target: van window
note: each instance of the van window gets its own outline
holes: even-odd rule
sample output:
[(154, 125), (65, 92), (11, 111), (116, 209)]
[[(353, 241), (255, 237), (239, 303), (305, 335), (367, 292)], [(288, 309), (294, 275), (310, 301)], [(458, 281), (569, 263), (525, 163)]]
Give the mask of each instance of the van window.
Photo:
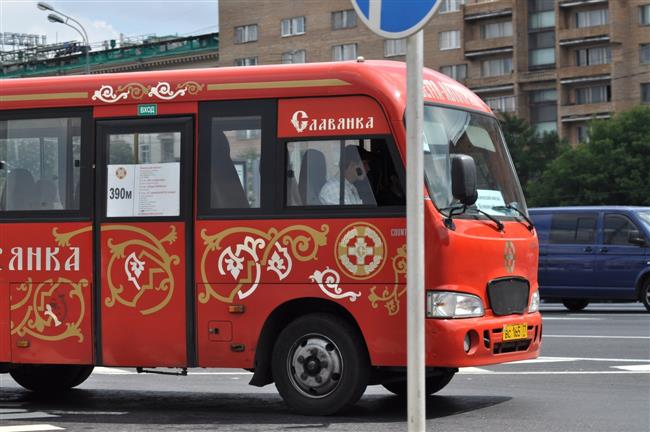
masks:
[(625, 216), (609, 214), (605, 216), (604, 240), (604, 244), (613, 245), (625, 245), (630, 246), (629, 237), (631, 232), (639, 232), (638, 228)]
[(576, 214), (572, 215), (558, 214), (553, 216), (551, 224), (550, 243), (561, 244), (593, 244), (595, 240), (596, 226), (596, 214)]

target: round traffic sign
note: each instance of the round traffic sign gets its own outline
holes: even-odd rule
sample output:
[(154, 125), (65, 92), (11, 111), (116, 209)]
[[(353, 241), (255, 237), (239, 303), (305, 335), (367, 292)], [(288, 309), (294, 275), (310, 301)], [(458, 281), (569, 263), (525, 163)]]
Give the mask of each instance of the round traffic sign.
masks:
[(375, 33), (385, 38), (394, 39), (404, 38), (413, 34), (420, 30), (429, 20), (438, 8), (442, 0), (350, 0), (361, 20)]

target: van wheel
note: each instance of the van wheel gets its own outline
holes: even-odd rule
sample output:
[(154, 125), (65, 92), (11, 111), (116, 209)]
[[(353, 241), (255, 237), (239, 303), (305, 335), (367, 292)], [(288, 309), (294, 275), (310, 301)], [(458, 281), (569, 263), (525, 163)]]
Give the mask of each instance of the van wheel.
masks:
[(590, 302), (586, 299), (563, 299), (562, 302), (563, 304), (569, 311), (576, 312), (580, 311), (586, 308), (589, 303)]
[(640, 299), (641, 301), (644, 305), (648, 312), (650, 312), (650, 278), (647, 278), (642, 287), (640, 294)]
[[(456, 373), (455, 371), (450, 371), (438, 375), (427, 377), (425, 381), (425, 394), (428, 396), (436, 393), (444, 388), (449, 383)], [(407, 384), (406, 380), (401, 380), (399, 381), (382, 384), (387, 390), (397, 395), (402, 397), (407, 395)]]
[(68, 390), (81, 384), (89, 377), (93, 370), (94, 366), (80, 365), (20, 365), (10, 371), (11, 377), (21, 386), (29, 390), (37, 392), (52, 392)]
[(292, 410), (298, 413), (308, 415), (329, 415), (337, 413), (348, 408), (357, 402), (365, 390), (368, 383), (370, 370), (369, 358), (362, 339), (356, 328), (343, 318), (329, 314), (310, 314), (292, 321), (280, 334), (272, 352), (272, 375), (279, 393)]

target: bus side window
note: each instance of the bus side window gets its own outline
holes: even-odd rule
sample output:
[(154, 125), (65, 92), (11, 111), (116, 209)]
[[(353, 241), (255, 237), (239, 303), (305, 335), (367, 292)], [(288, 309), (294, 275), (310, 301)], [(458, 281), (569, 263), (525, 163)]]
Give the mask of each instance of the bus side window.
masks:
[(79, 210), (79, 200), (74, 198), (79, 196), (79, 172), (81, 119), (76, 117), (23, 119), (0, 121), (0, 158), (2, 162), (0, 170), (0, 211), (28, 211)]
[(212, 119), (210, 150), (210, 209), (228, 209), (259, 208), (261, 195), (260, 179), (261, 143), (261, 119), (258, 115), (248, 117), (236, 117), (216, 118)]
[(285, 203), (287, 207), (312, 206), (401, 206), (405, 204), (404, 188), (388, 151), (386, 139), (356, 139), (354, 140), (316, 140), (293, 142), (288, 142), (286, 148), (286, 196)]

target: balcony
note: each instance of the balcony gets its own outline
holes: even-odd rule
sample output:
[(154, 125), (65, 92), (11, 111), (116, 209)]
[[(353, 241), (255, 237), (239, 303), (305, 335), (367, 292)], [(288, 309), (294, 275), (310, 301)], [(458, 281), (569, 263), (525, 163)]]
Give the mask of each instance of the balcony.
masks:
[(464, 10), (464, 21), (475, 21), (485, 19), (512, 16), (512, 1), (504, 0), (497, 0), (497, 1), (469, 4), (465, 5)]
[(465, 85), (469, 88), (474, 89), (478, 89), (480, 93), (483, 89), (483, 93), (487, 88), (491, 91), (502, 91), (511, 89), (515, 81), (515, 73), (509, 73), (505, 75), (489, 77), (481, 77), (471, 76), (465, 81)]
[(575, 45), (589, 43), (601, 43), (610, 41), (609, 30), (609, 25), (599, 26), (565, 29), (558, 31), (557, 36), (560, 45), (563, 46)]
[(582, 104), (579, 105), (575, 104), (564, 104), (560, 106), (559, 113), (559, 117), (563, 123), (582, 121), (587, 121), (593, 118), (608, 118), (613, 110), (612, 102), (600, 102), (602, 103)]
[(612, 64), (601, 64), (603, 65), (581, 66), (573, 66), (563, 67), (559, 69), (558, 77), (564, 84), (564, 81), (578, 79), (582, 79), (586, 81), (593, 80), (599, 76), (598, 80), (608, 78), (604, 77), (610, 75), (612, 67)]
[(508, 37), (503, 37), (487, 39), (483, 39), (469, 40), (465, 42), (465, 48), (464, 46), (466, 52), (476, 52), (489, 51), (502, 48), (508, 48), (512, 53), (513, 41), (513, 37), (512, 36)]
[(529, 71), (519, 72), (519, 81), (523, 83), (536, 82), (556, 81), (558, 74), (558, 69), (552, 68), (554, 69), (544, 69)]
[(598, 4), (608, 3), (608, 0), (564, 0), (559, 3), (560, 8), (567, 8), (583, 6), (588, 6)]

